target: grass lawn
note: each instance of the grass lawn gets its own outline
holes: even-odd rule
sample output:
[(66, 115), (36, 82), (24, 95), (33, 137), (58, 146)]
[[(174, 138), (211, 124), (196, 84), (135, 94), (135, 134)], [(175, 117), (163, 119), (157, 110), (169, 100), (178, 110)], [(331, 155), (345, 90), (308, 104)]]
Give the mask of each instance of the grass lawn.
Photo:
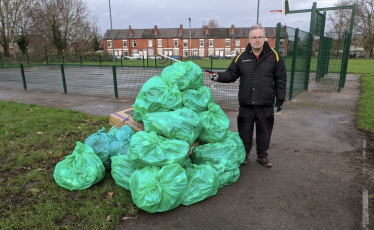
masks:
[(77, 141), (84, 143), (85, 139), (90, 135), (97, 132), (101, 127), (109, 128), (108, 117), (96, 117), (76, 111), (42, 107), (37, 105), (30, 105), (0, 101), (0, 125), (2, 129), (0, 135), (0, 211), (1, 215), (0, 222), (0, 229), (74, 229), (78, 228), (87, 229), (109, 229), (116, 225), (124, 216), (135, 217), (138, 209), (133, 205), (130, 192), (115, 184), (109, 171), (107, 173), (105, 179), (101, 182), (85, 190), (79, 191), (70, 191), (57, 185), (54, 180), (53, 173), (56, 164), (62, 160), (74, 150)]
[(371, 133), (371, 134), (374, 139), (374, 59), (350, 59), (348, 63), (348, 73), (362, 74), (361, 77), (361, 94), (359, 104), (357, 110), (358, 110), (357, 119), (357, 125), (358, 129)]

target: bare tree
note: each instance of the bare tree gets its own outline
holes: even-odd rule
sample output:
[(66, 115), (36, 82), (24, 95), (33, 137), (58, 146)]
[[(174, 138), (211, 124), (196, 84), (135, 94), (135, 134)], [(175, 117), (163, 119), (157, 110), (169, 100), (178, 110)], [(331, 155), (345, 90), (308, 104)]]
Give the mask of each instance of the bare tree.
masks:
[[(342, 6), (356, 4), (357, 9), (356, 10), (354, 25), (353, 37), (352, 41), (362, 41), (362, 45), (365, 51), (365, 58), (369, 58), (371, 52), (373, 48), (374, 42), (374, 0), (350, 0), (352, 1), (345, 0), (341, 0), (334, 6)], [(343, 38), (345, 31), (348, 31), (351, 18), (351, 10), (338, 10), (331, 14), (328, 19), (332, 25), (331, 33), (333, 32), (339, 34), (339, 37)]]
[[(89, 39), (93, 30), (97, 28), (96, 21), (90, 15), (90, 11), (88, 5), (88, 3), (83, 0), (37, 0), (32, 10), (31, 18), (33, 23), (34, 33), (39, 33), (47, 37), (54, 45), (60, 55), (64, 52), (69, 52), (71, 48), (76, 49), (72, 46), (78, 43), (82, 40)], [(80, 50), (78, 45), (78, 50)]]
[(17, 41), (17, 36), (21, 34), (21, 30), (27, 30), (29, 22), (28, 13), (30, 8), (33, 4), (33, 0), (0, 0), (0, 26), (1, 24), (0, 31), (0, 43), (3, 47), (5, 56), (9, 56), (9, 43), (13, 49), (13, 54), (16, 55), (15, 48), (14, 50), (13, 44)]
[(207, 24), (208, 27), (211, 28), (219, 28), (219, 25), (217, 20), (212, 18), (212, 19), (209, 20)]

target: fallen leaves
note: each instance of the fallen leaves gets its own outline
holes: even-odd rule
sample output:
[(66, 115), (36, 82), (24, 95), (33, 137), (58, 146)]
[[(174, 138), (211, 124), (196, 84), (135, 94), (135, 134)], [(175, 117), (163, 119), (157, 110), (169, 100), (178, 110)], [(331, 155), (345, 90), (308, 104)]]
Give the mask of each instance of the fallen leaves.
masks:
[(133, 218), (125, 216), (121, 218), (123, 219), (121, 220), (125, 220), (125, 221)]
[(111, 220), (111, 215), (107, 215), (106, 220), (109, 221)]
[(53, 151), (51, 151), (50, 150), (49, 155), (52, 155), (53, 153)]
[(96, 207), (97, 209), (101, 209), (102, 205)]
[(39, 131), (37, 132), (36, 133), (36, 134), (41, 135), (44, 133)]
[(44, 171), (46, 169), (44, 168), (39, 168), (36, 170), (40, 171)]
[(78, 129), (81, 129), (81, 127), (78, 127)]
[(114, 193), (115, 192), (108, 192), (108, 199), (114, 199), (112, 197)]
[(39, 192), (40, 190), (36, 188), (33, 188), (29, 190), (32, 192)]

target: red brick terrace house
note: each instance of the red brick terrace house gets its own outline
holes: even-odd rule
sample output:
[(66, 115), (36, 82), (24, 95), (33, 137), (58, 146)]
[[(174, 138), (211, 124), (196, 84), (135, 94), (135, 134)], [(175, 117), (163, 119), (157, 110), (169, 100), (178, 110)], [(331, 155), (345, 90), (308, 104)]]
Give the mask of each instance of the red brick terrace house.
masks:
[[(249, 38), (249, 28), (235, 28), (233, 24), (230, 28), (197, 28), (191, 29), (191, 40), (190, 37), (190, 29), (184, 29), (181, 24), (179, 28), (166, 28), (158, 29), (156, 25), (153, 29), (134, 29), (129, 26), (129, 29), (119, 29), (113, 30), (113, 45), (112, 42), (111, 31), (107, 30), (103, 38), (104, 48), (104, 52), (111, 53), (114, 45), (114, 49), (115, 55), (129, 56), (132, 54), (139, 54), (145, 57), (159, 54), (181, 56), (185, 57), (190, 56), (194, 56), (207, 57), (214, 54), (223, 57), (233, 51), (239, 53), (246, 48)], [(265, 27), (265, 31), (266, 39), (271, 47), (275, 47), (276, 37), (276, 27)], [(286, 55), (287, 47), (287, 33), (281, 33), (280, 50), (280, 54)], [(191, 48), (191, 54), (189, 51)]]

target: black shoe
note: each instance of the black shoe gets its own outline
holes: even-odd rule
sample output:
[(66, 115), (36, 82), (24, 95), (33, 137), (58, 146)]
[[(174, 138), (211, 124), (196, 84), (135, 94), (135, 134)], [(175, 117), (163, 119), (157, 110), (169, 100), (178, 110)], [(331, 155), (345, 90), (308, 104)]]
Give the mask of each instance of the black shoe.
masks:
[(267, 167), (271, 167), (272, 165), (272, 163), (267, 159), (269, 158), (263, 158), (257, 157), (257, 161), (261, 163), (263, 166)]

